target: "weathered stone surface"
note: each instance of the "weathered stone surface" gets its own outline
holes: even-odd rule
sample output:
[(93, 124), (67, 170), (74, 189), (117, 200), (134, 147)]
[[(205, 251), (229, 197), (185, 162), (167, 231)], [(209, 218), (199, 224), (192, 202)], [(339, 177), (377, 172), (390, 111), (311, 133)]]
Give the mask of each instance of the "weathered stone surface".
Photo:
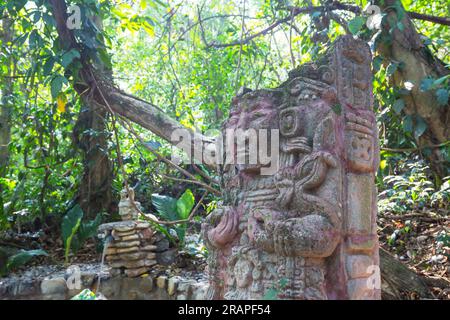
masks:
[[(25, 279), (21, 281), (20, 281), (17, 287), (16, 295), (32, 295), (37, 293), (38, 291), (38, 287), (36, 284), (36, 282), (31, 279)], [(1, 293), (0, 295), (1, 297)]]
[(162, 252), (168, 250), (170, 245), (169, 240), (165, 238), (164, 238), (159, 241), (155, 242), (156, 249), (154, 250), (157, 252)]
[(164, 289), (166, 287), (167, 281), (167, 277), (165, 276), (159, 276), (156, 280), (157, 287), (161, 289)]
[(153, 237), (154, 233), (152, 229), (148, 228), (144, 229), (141, 229), (139, 232), (139, 238), (145, 240), (151, 240)]
[[(119, 214), (124, 221), (105, 224), (99, 227), (100, 232), (99, 237), (103, 239), (108, 239), (107, 246), (105, 252), (105, 262), (112, 267), (111, 273), (114, 275), (121, 275), (125, 274), (134, 277), (138, 276), (150, 270), (150, 267), (156, 264), (156, 256), (155, 251), (158, 247), (153, 244), (157, 235), (151, 227), (150, 223), (138, 220), (140, 204), (134, 200), (134, 190), (130, 188), (121, 192), (121, 200), (119, 204)], [(161, 241), (165, 239), (162, 235), (157, 236)]]
[(129, 277), (137, 277), (142, 275), (148, 272), (148, 267), (140, 267), (135, 269), (129, 268), (125, 270), (125, 274)]
[(119, 242), (115, 242), (112, 246), (112, 247), (117, 249), (120, 248), (126, 248), (138, 246), (140, 245), (140, 241), (121, 241)]
[(7, 285), (6, 281), (0, 281), (0, 297), (6, 296), (8, 291), (8, 283)]
[(141, 290), (145, 293), (151, 292), (153, 288), (153, 279), (150, 277), (143, 277), (139, 282), (139, 286), (140, 290)]
[(144, 259), (141, 259), (133, 261), (122, 260), (112, 261), (110, 265), (114, 268), (119, 268), (123, 267), (127, 268), (132, 269), (143, 267), (148, 267), (152, 266), (156, 264), (156, 260)]
[(139, 229), (145, 229), (150, 228), (150, 224), (147, 222), (141, 221), (137, 221), (136, 224), (136, 228)]
[[(99, 264), (81, 264), (76, 266), (81, 273), (81, 282), (77, 282), (82, 286), (75, 288), (75, 283), (70, 281), (70, 287), (63, 291), (61, 287), (63, 280), (73, 275), (74, 270), (68, 270), (60, 266), (45, 266), (31, 267), (24, 272), (19, 276), (16, 274), (5, 277), (0, 280), (0, 300), (19, 299), (26, 299), (41, 300), (45, 299), (56, 300), (66, 300), (70, 299), (84, 289), (97, 290), (98, 281), (94, 281), (98, 276), (100, 271), (102, 271), (102, 278), (99, 292), (96, 292), (97, 296), (103, 295), (107, 300), (138, 299), (150, 300), (165, 299), (176, 299), (178, 294), (185, 295), (185, 298), (201, 298), (199, 288), (205, 287), (205, 282), (199, 278), (199, 274), (193, 274), (189, 272), (185, 274), (171, 278), (166, 277), (164, 288), (160, 288), (156, 286), (156, 279), (154, 274), (148, 273), (146, 269), (128, 269), (129, 276), (124, 273), (121, 275), (112, 276), (109, 268), (100, 268)], [(178, 279), (187, 283), (189, 283), (184, 292), (178, 290), (176, 283)], [(44, 279), (45, 281), (43, 285), (48, 289), (41, 290), (41, 284)], [(31, 290), (28, 288), (35, 288), (38, 290)], [(193, 291), (190, 288), (196, 287)]]
[(106, 249), (106, 253), (107, 257), (109, 255), (113, 255), (117, 253), (117, 249), (116, 248), (112, 248), (110, 247)]
[(119, 222), (114, 222), (103, 224), (99, 226), (98, 231), (100, 233), (107, 231), (111, 231), (115, 230), (117, 232), (129, 232), (134, 231), (135, 226), (135, 222), (133, 221), (121, 221)]
[(125, 236), (121, 237), (121, 241), (130, 241), (139, 240), (140, 238), (138, 234), (132, 234), (134, 235)]
[(170, 265), (174, 263), (178, 253), (177, 249), (174, 248), (163, 252), (161, 252), (156, 255), (158, 264), (162, 265), (166, 265), (166, 266)]
[[(202, 227), (202, 234), (209, 251), (208, 264), (210, 285), (206, 294), (207, 299), (262, 299), (274, 288), (279, 299), (380, 299), (380, 289), (366, 285), (370, 277), (380, 278), (376, 272), (379, 262), (376, 229), (376, 189), (374, 183), (375, 174), (379, 164), (378, 135), (375, 116), (372, 110), (373, 100), (371, 83), (370, 50), (366, 44), (349, 36), (339, 38), (323, 57), (317, 61), (302, 66), (291, 72), (287, 81), (278, 88), (246, 92), (234, 99), (229, 118), (223, 128), (224, 146), (233, 145), (231, 159), (236, 161), (221, 166), (224, 204), (208, 216)], [(261, 129), (270, 130), (270, 143), (275, 149), (269, 152), (276, 155), (266, 161), (252, 148), (266, 141), (256, 140)], [(226, 136), (231, 130), (236, 136)], [(256, 155), (256, 161), (250, 161)]]
[(123, 280), (121, 277), (117, 276), (106, 280), (102, 281), (102, 286), (100, 289), (103, 294), (110, 299), (116, 299), (121, 291)]
[(113, 229), (112, 233), (111, 233), (114, 238), (120, 238), (137, 234), (137, 232), (134, 228), (133, 230), (126, 232), (121, 232), (114, 230)]
[(179, 277), (170, 277), (168, 281), (167, 289), (169, 296), (173, 296), (176, 293), (177, 289), (178, 282), (180, 281)]
[(133, 246), (135, 247), (121, 248), (115, 250), (116, 254), (127, 253), (139, 251), (139, 247), (137, 246)]
[(152, 245), (146, 245), (139, 248), (141, 249), (139, 250), (144, 251), (153, 252), (155, 251), (156, 253), (156, 246)]
[(152, 252), (138, 251), (139, 252), (131, 253), (127, 253), (119, 254), (115, 256), (111, 256), (114, 258), (119, 259), (132, 261), (142, 259), (156, 259), (156, 254)]
[(44, 279), (41, 283), (41, 290), (42, 294), (46, 295), (57, 294), (62, 294), (66, 292), (67, 290), (67, 286), (66, 281), (65, 279), (61, 277), (62, 278)]

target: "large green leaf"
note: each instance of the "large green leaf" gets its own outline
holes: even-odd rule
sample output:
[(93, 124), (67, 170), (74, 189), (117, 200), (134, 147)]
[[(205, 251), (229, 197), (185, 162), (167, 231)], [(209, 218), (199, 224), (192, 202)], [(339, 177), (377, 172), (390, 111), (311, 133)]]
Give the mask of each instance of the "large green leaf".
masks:
[(54, 100), (55, 99), (61, 91), (63, 86), (63, 83), (67, 83), (67, 79), (64, 76), (58, 75), (52, 79), (51, 84), (51, 94)]
[(157, 194), (152, 194), (152, 203), (155, 207), (157, 211), (162, 218), (170, 221), (177, 220), (178, 217), (177, 212), (177, 200), (174, 198), (169, 196), (165, 196)]
[(416, 138), (418, 138), (425, 132), (427, 128), (427, 124), (423, 118), (418, 115), (416, 115), (416, 122), (414, 128), (414, 134)]
[(98, 214), (95, 219), (89, 221), (83, 222), (81, 222), (78, 230), (72, 239), (72, 247), (75, 253), (76, 252), (82, 247), (82, 246), (87, 239), (96, 236), (98, 227), (101, 224), (102, 218), (100, 214)]
[(176, 204), (178, 216), (181, 219), (187, 219), (194, 205), (195, 199), (193, 194), (191, 190), (187, 189), (177, 201)]
[(61, 58), (61, 65), (65, 68), (67, 68), (77, 57), (79, 60), (80, 56), (80, 53), (75, 49), (71, 49), (71, 50), (63, 54)]
[(62, 235), (65, 248), (65, 258), (66, 264), (68, 261), (68, 257), (71, 246), (72, 240), (80, 226), (82, 217), (83, 217), (83, 212), (80, 206), (77, 204), (71, 209), (69, 211), (64, 217), (62, 223)]
[(394, 102), (393, 107), (394, 111), (398, 114), (400, 114), (400, 113), (403, 109), (405, 107), (405, 103), (403, 99), (398, 99)]
[(97, 232), (97, 230), (102, 221), (102, 215), (98, 214), (95, 219), (86, 222), (82, 222), (79, 229), (78, 234), (79, 238), (83, 241), (89, 238), (96, 236)]
[(350, 32), (354, 35), (358, 33), (360, 31), (364, 24), (366, 20), (364, 17), (358, 16), (348, 22), (348, 28)]
[(22, 250), (19, 252), (8, 258), (7, 265), (7, 270), (9, 271), (25, 264), (30, 261), (33, 257), (37, 256), (48, 255), (46, 251), (39, 249), (35, 250)]

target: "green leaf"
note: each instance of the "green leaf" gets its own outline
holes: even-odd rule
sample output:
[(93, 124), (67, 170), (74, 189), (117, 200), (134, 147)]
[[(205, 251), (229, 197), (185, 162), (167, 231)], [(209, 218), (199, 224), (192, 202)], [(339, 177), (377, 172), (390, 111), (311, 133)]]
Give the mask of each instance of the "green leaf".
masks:
[(79, 229), (78, 234), (79, 238), (83, 241), (89, 238), (96, 236), (97, 232), (97, 230), (102, 221), (102, 216), (99, 214), (97, 214), (96, 218), (92, 220), (86, 222), (82, 222)]
[(416, 115), (416, 121), (414, 130), (414, 134), (416, 138), (418, 138), (424, 133), (427, 128), (427, 124), (421, 116)]
[(400, 113), (403, 109), (405, 105), (405, 103), (403, 99), (398, 99), (394, 102), (393, 107), (394, 111), (398, 114), (400, 114)]
[(63, 55), (61, 58), (61, 65), (65, 68), (66, 68), (72, 63), (74, 59), (78, 58), (79, 60), (80, 56), (80, 53), (75, 49), (71, 49), (71, 50), (63, 54)]
[(411, 115), (406, 115), (403, 119), (403, 127), (406, 132), (412, 132), (412, 119)]
[(62, 235), (63, 241), (65, 248), (65, 258), (66, 264), (68, 261), (68, 257), (71, 246), (72, 240), (80, 226), (82, 217), (83, 217), (83, 212), (80, 206), (77, 203), (64, 217), (62, 223)]
[(25, 264), (33, 258), (33, 257), (38, 256), (44, 256), (48, 255), (46, 251), (39, 249), (35, 250), (22, 250), (19, 252), (8, 258), (7, 265), (7, 270), (9, 271)]
[(432, 78), (423, 78), (420, 85), (420, 90), (423, 91), (427, 91), (432, 88), (434, 81)]
[(109, 55), (105, 49), (98, 49), (98, 51), (99, 57), (102, 62), (105, 66), (105, 67), (109, 69), (113, 67), (112, 66), (111, 59)]
[(25, 33), (17, 37), (15, 41), (18, 47), (22, 46), (25, 42), (29, 36), (31, 34), (27, 32), (28, 33)]
[(61, 92), (63, 84), (66, 80), (66, 79), (64, 76), (58, 75), (52, 79), (51, 84), (51, 94), (53, 99), (56, 99), (59, 93)]
[(195, 200), (194, 196), (191, 190), (187, 189), (177, 201), (176, 203), (178, 216), (181, 219), (187, 219), (191, 211), (194, 206)]
[(43, 75), (46, 76), (50, 75), (53, 69), (54, 63), (55, 62), (53, 58), (54, 57), (50, 57), (45, 63), (43, 67)]
[(364, 24), (366, 20), (364, 17), (358, 16), (348, 22), (348, 28), (350, 32), (354, 35), (355, 35), (360, 31)]
[(384, 170), (387, 164), (387, 161), (386, 160), (382, 160), (381, 162), (380, 160), (380, 169), (383, 170)]
[(76, 253), (83, 245), (85, 241), (89, 238), (95, 237), (97, 234), (97, 230), (102, 221), (102, 217), (99, 213), (95, 219), (85, 222), (81, 222), (81, 223), (77, 232), (72, 239), (72, 246), (71, 246)]
[(447, 105), (449, 97), (449, 92), (447, 89), (441, 88), (436, 91), (436, 95), (438, 103), (440, 106), (444, 106)]
[(177, 220), (178, 216), (177, 215), (177, 200), (174, 198), (169, 196), (165, 196), (157, 194), (152, 194), (152, 203), (161, 217), (164, 219), (171, 221)]
[(373, 69), (376, 73), (377, 72), (380, 70), (383, 60), (384, 59), (380, 56), (376, 56), (373, 60), (372, 65), (373, 65)]
[(386, 70), (386, 72), (387, 76), (391, 76), (397, 69), (398, 68), (398, 64), (396, 63), (390, 63)]
[(436, 87), (443, 83), (446, 79), (450, 77), (450, 73), (449, 75), (444, 76), (435, 80), (434, 79), (433, 86)]

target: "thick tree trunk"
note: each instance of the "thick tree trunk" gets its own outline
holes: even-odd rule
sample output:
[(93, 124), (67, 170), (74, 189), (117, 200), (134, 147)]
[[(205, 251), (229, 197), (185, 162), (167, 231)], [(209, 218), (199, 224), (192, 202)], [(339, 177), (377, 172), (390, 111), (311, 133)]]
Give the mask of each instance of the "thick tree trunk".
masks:
[[(1, 97), (0, 101), (1, 105), (0, 112), (0, 178), (4, 178), (6, 176), (9, 163), (9, 145), (11, 137), (11, 116), (13, 105), (13, 84), (11, 76), (12, 76), (12, 62), (10, 58), (5, 58), (9, 61), (6, 64), (6, 69), (7, 71), (2, 80), (0, 89), (1, 93)], [(1, 34), (2, 40), (1, 38), (2, 47), (7, 49), (10, 45), (12, 40), (13, 34), (12, 26), (13, 24), (11, 19), (6, 16), (3, 20)], [(6, 218), (4, 212), (3, 186), (0, 182), (0, 226), (4, 223), (6, 223)], [(8, 52), (4, 52), (6, 57), (10, 57)]]
[[(401, 2), (397, 0), (378, 0), (374, 2), (387, 12), (387, 24), (383, 30), (382, 39), (392, 39), (390, 44), (382, 40), (378, 48), (384, 57), (404, 65), (397, 68), (392, 78), (392, 84), (400, 88), (404, 88), (407, 81), (414, 85), (409, 94), (402, 97), (405, 102), (404, 112), (408, 115), (418, 115), (428, 124), (425, 133), (416, 140), (419, 147), (434, 146), (449, 141), (450, 119), (450, 106), (439, 106), (434, 90), (421, 91), (420, 86), (423, 79), (430, 77), (437, 79), (446, 75), (450, 74), (450, 70), (438, 59), (432, 55), (421, 39), (408, 15), (404, 14), (402, 18), (398, 19), (398, 11), (393, 9), (396, 3), (402, 8)], [(434, 172), (441, 178), (448, 174), (448, 161), (438, 147), (432, 147), (429, 158)], [(404, 27), (403, 31), (399, 29), (397, 25), (399, 21)], [(393, 33), (388, 32), (392, 27)]]
[[(106, 120), (108, 113), (105, 108), (88, 99), (84, 98), (85, 103), (82, 107), (73, 132), (74, 143), (83, 151), (84, 161), (84, 171), (78, 191), (78, 202), (83, 210), (86, 218), (93, 219), (102, 212), (106, 212), (111, 211), (112, 195), (112, 165), (109, 157), (107, 135)], [(97, 18), (93, 21), (101, 31), (103, 28), (101, 18)], [(102, 65), (101, 67), (102, 71), (110, 75), (112, 71)]]
[(91, 219), (103, 211), (109, 211), (112, 199), (112, 170), (108, 152), (107, 135), (105, 124), (106, 110), (93, 105), (89, 105), (81, 109), (73, 134), (75, 143), (83, 152), (84, 171), (78, 191), (78, 202), (83, 210), (86, 218)]
[(380, 265), (382, 281), (382, 299), (388, 300), (411, 299), (412, 297), (424, 299), (432, 299), (433, 296), (423, 278), (410, 269), (382, 248), (380, 248)]

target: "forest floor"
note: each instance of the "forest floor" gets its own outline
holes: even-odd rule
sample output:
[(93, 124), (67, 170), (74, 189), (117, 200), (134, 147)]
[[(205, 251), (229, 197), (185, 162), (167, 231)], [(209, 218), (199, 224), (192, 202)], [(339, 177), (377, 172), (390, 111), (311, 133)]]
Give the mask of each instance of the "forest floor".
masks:
[[(387, 213), (379, 213), (378, 224), (378, 230), (381, 247), (386, 250), (416, 273), (431, 281), (427, 281), (434, 296), (438, 299), (450, 300), (450, 287), (433, 286), (436, 279), (450, 282), (450, 236), (450, 219), (446, 213), (441, 214), (428, 211), (414, 212), (398, 215)], [(46, 265), (62, 265), (64, 261), (64, 248), (60, 237), (54, 235), (51, 231), (35, 240), (33, 247), (39, 246), (50, 254), (45, 257), (37, 257), (26, 266), (19, 268), (15, 273), (22, 272), (31, 266)], [(158, 266), (158, 273), (169, 275), (175, 275), (185, 272), (203, 272), (206, 265), (205, 258), (198, 254), (193, 255), (181, 250), (174, 264), (170, 266)], [(93, 263), (99, 263), (101, 259), (101, 253), (95, 240), (91, 239), (87, 241), (81, 250), (77, 254), (70, 257), (70, 264)], [(412, 292), (407, 298), (412, 299), (419, 298)], [(198, 240), (198, 235), (192, 235), (193, 238)], [(189, 237), (187, 243), (189, 246)]]
[[(379, 214), (378, 223), (378, 231), (381, 248), (383, 248), (418, 274), (424, 277), (432, 292), (437, 299), (450, 300), (450, 286), (444, 287), (437, 285), (433, 286), (433, 283), (438, 284), (437, 279), (445, 280), (450, 284), (450, 238), (448, 235), (450, 232), (450, 219), (447, 212), (433, 212), (428, 210), (421, 212), (414, 212), (397, 215), (387, 213)], [(409, 299), (418, 299), (412, 292)]]

